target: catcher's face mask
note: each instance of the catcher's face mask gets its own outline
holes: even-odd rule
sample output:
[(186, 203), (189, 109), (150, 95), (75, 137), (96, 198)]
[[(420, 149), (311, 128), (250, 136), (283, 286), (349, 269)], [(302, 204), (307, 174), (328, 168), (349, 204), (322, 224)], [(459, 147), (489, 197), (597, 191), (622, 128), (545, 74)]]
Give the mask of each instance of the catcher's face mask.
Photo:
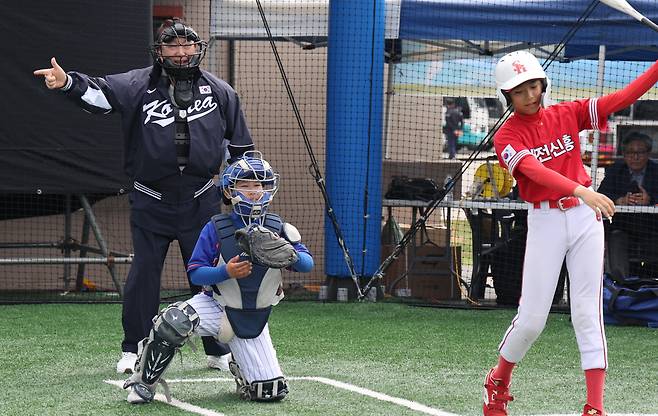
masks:
[(229, 200), (235, 212), (243, 219), (244, 223), (248, 225), (254, 222), (260, 223), (266, 212), (278, 188), (278, 182), (279, 176), (263, 158), (261, 153), (257, 151), (250, 151), (231, 165), (227, 167), (222, 176), (220, 184), (221, 190), (225, 198)]

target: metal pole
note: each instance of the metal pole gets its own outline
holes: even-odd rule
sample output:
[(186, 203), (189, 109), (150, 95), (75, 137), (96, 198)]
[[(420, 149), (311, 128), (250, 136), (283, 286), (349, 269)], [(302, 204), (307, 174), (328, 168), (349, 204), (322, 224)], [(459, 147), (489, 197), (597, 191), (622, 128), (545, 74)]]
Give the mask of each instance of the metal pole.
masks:
[(227, 81), (233, 88), (237, 88), (235, 84), (236, 84), (236, 54), (235, 41), (230, 39), (227, 43), (227, 60), (228, 70)]
[(394, 79), (395, 63), (389, 61), (388, 67), (387, 80), (387, 84), (385, 94), (385, 110), (384, 114), (383, 137), (384, 141), (383, 144), (385, 152), (385, 159), (390, 159), (389, 132), (389, 122), (391, 102), (392, 98), (395, 94), (394, 87)]
[(113, 257), (108, 257), (57, 257), (27, 258), (0, 258), (0, 265), (32, 264), (61, 264), (65, 265), (78, 264), (102, 264), (111, 265), (115, 263), (131, 263), (133, 258), (132, 256), (128, 257)]
[[(109, 258), (109, 251), (98, 226), (92, 209), (85, 195), (80, 194), (79, 197), (87, 219), (103, 254), (107, 258)], [(107, 265), (112, 279), (121, 299), (123, 295), (122, 286), (115, 275), (113, 262), (108, 262)]]
[(24, 243), (20, 243), (13, 242), (9, 243), (0, 243), (0, 249), (6, 249), (27, 248), (61, 248), (63, 244), (60, 242), (44, 242)]
[[(82, 258), (86, 258), (88, 253), (89, 233), (89, 221), (86, 215), (83, 220), (81, 243), (80, 248), (80, 252), (79, 256)], [(78, 291), (83, 287), (84, 276), (85, 270), (85, 266), (83, 263), (79, 263), (76, 278), (76, 283), (75, 290)]]
[[(71, 251), (70, 247), (71, 237), (71, 194), (65, 194), (64, 217), (64, 242), (63, 251), (64, 257), (69, 258), (71, 257)], [(70, 273), (71, 269), (69, 263), (64, 263), (63, 271), (64, 289), (69, 291), (70, 281)]]

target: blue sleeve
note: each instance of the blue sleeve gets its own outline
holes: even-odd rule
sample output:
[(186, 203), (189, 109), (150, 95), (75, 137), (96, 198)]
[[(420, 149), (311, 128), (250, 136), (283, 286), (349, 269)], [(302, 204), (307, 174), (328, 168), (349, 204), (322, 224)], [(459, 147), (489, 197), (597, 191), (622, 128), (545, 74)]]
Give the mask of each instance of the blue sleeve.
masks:
[(188, 263), (187, 269), (191, 282), (196, 285), (209, 285), (218, 283), (228, 279), (229, 277), (225, 264), (217, 266), (220, 255), (220, 249), (214, 224), (210, 220), (201, 231), (191, 257)]
[(227, 271), (225, 263), (221, 265), (213, 267), (209, 266), (202, 266), (192, 270), (189, 273), (190, 279), (194, 285), (210, 285), (219, 283), (230, 278)]
[(309, 253), (305, 252), (298, 252), (299, 259), (296, 263), (292, 265), (292, 270), (298, 272), (310, 272), (314, 266), (314, 261), (312, 257)]
[(299, 260), (289, 268), (292, 270), (298, 272), (310, 272), (314, 266), (314, 262), (313, 258), (308, 249), (304, 244), (300, 243), (294, 243), (293, 246), (297, 252), (299, 256)]
[(206, 266), (209, 267), (213, 267), (217, 265), (219, 258), (219, 245), (214, 225), (210, 220), (201, 231), (192, 254), (188, 263), (187, 268), (188, 273), (190, 273), (195, 269)]

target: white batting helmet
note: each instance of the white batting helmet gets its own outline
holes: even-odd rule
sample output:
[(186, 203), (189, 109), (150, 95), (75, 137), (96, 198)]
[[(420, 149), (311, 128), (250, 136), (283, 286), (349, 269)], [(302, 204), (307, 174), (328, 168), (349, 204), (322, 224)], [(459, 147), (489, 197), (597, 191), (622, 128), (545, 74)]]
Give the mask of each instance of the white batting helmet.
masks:
[(548, 104), (548, 97), (550, 93), (550, 81), (536, 57), (532, 54), (526, 51), (516, 51), (504, 55), (498, 62), (495, 68), (495, 75), (497, 96), (503, 105), (507, 106), (511, 104), (509, 97), (508, 92), (519, 85), (529, 80), (536, 79), (542, 79), (544, 85), (542, 102), (546, 107)]

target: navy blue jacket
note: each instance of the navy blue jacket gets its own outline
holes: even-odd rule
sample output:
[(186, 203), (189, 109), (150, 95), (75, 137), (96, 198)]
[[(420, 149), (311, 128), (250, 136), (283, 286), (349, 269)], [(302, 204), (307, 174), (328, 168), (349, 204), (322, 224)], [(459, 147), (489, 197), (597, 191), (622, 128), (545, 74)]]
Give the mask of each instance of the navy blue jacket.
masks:
[[(179, 174), (174, 138), (175, 132), (174, 111), (179, 111), (172, 103), (169, 92), (169, 79), (157, 65), (123, 73), (94, 78), (78, 72), (68, 72), (73, 84), (65, 93), (85, 110), (94, 113), (120, 113), (124, 140), (124, 168), (130, 179), (149, 184), (174, 174)], [(183, 174), (209, 179), (217, 174), (224, 159), (227, 144), (232, 155), (236, 156), (253, 147), (252, 139), (242, 112), (237, 94), (228, 84), (203, 69), (193, 84), (194, 103), (186, 109), (191, 141), (189, 159)]]
[[(645, 238), (658, 232), (658, 215), (653, 214), (619, 213), (614, 216), (613, 224), (609, 227), (616, 229), (620, 229), (630, 233), (632, 238)], [(604, 194), (614, 201), (632, 191), (631, 184), (631, 176), (628, 167), (624, 161), (619, 161), (606, 169), (604, 178), (597, 191)], [(646, 190), (650, 197), (649, 205), (654, 205), (658, 203), (658, 163), (649, 159), (643, 179), (642, 187)]]

